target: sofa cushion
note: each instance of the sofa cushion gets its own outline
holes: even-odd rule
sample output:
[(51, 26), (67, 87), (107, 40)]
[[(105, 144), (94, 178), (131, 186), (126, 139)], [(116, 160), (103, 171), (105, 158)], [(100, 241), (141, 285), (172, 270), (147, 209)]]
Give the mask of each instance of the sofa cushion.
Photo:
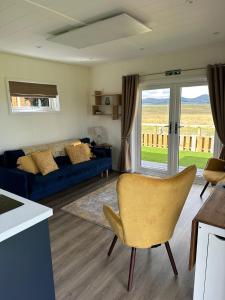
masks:
[(61, 180), (67, 179), (71, 177), (78, 176), (83, 176), (84, 173), (95, 172), (96, 174), (111, 168), (111, 159), (109, 158), (104, 158), (102, 159), (94, 159), (84, 162), (76, 164), (68, 164), (62, 165), (59, 169), (48, 174), (44, 176), (40, 174), (35, 175), (33, 179), (33, 185), (35, 188), (39, 188), (48, 186)]
[(90, 144), (90, 138), (89, 138), (85, 137), (87, 138), (82, 138), (80, 139), (81, 143), (85, 143)]
[(62, 168), (61, 169), (61, 170), (64, 174), (64, 176), (68, 177), (75, 174), (75, 175), (83, 172), (87, 172), (93, 169), (97, 170), (97, 161), (95, 160), (90, 160), (88, 161), (87, 161), (75, 164), (70, 164), (69, 166)]
[(203, 175), (206, 181), (207, 181), (213, 184), (216, 184), (221, 180), (225, 178), (225, 172), (218, 171), (204, 170)]
[(17, 165), (16, 165), (18, 158), (25, 155), (24, 151), (20, 149), (16, 150), (9, 150), (4, 152), (4, 154), (5, 166), (9, 168), (16, 168)]
[(84, 144), (82, 143), (78, 145), (70, 145), (66, 146), (66, 151), (69, 157), (72, 164), (75, 164), (83, 162), (90, 160), (91, 156), (91, 153), (90, 148), (88, 144)]
[(26, 154), (30, 154), (34, 152), (40, 151), (44, 151), (49, 149), (51, 150), (54, 157), (63, 156), (65, 156), (66, 155), (65, 150), (65, 146), (69, 144), (80, 143), (82, 142), (78, 139), (70, 139), (68, 140), (64, 140), (56, 142), (45, 144), (40, 144), (27, 147), (24, 147), (23, 150), (25, 153)]
[(54, 171), (58, 169), (58, 167), (53, 157), (51, 150), (46, 150), (48, 151), (44, 151), (36, 152), (31, 154), (32, 158), (36, 164), (42, 175), (46, 175), (49, 173)]
[(54, 158), (56, 162), (59, 167), (71, 164), (69, 157), (66, 155), (67, 156), (62, 156), (54, 157)]
[(97, 159), (91, 159), (91, 160), (75, 164), (65, 165), (60, 168), (60, 172), (62, 177), (66, 177), (67, 178), (75, 175), (76, 176), (80, 175), (78, 174), (87, 173), (93, 171), (97, 173), (101, 173), (103, 171), (107, 169), (111, 169), (111, 158), (101, 158)]
[(32, 186), (32, 190), (46, 188), (51, 185), (51, 183), (60, 181), (63, 177), (63, 173), (62, 175), (59, 168), (58, 170), (52, 172), (44, 176), (40, 173), (36, 174), (33, 178)]
[(88, 161), (77, 164), (69, 164), (62, 166), (57, 170), (50, 173), (44, 176), (40, 175), (42, 174), (33, 175), (33, 179), (31, 187), (31, 197), (34, 201), (48, 196), (56, 192), (79, 183), (90, 178), (99, 174), (103, 171), (107, 169), (111, 169), (111, 158), (101, 158), (99, 159), (92, 159)]
[(43, 177), (40, 173), (34, 176), (32, 186), (33, 186), (33, 190), (37, 189), (41, 189), (50, 187), (51, 185), (60, 184), (61, 181), (68, 180), (68, 178), (80, 175), (81, 176), (83, 175), (81, 174), (89, 171), (89, 167), (91, 167), (91, 169), (94, 169), (94, 164), (91, 166), (86, 165), (86, 163), (82, 163), (74, 165), (70, 163), (71, 164), (61, 166), (58, 170), (52, 172), (44, 176)]
[(27, 156), (22, 156), (18, 158), (17, 163), (17, 168), (24, 171), (34, 174), (36, 174), (40, 172), (36, 164), (32, 158), (31, 155), (25, 155)]

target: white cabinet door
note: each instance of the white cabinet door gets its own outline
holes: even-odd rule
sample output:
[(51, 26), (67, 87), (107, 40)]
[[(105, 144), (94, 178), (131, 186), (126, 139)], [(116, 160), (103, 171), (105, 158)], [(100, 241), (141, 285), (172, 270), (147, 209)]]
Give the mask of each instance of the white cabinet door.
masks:
[(225, 300), (225, 237), (220, 237), (209, 233), (208, 254), (207, 259), (206, 274), (205, 285), (204, 300)]

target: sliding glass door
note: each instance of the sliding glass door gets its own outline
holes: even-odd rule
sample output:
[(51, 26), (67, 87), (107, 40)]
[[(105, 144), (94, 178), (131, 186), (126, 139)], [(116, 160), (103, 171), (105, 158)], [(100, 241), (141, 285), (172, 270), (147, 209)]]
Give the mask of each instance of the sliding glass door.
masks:
[(141, 91), (141, 97), (139, 115), (139, 129), (138, 140), (140, 144), (138, 154), (139, 167), (169, 174), (173, 174), (189, 165), (194, 164), (197, 166), (200, 175), (209, 157), (213, 156), (215, 130), (213, 123), (209, 100), (208, 89), (207, 84), (198, 82), (188, 84), (172, 84), (168, 86), (144, 87)]

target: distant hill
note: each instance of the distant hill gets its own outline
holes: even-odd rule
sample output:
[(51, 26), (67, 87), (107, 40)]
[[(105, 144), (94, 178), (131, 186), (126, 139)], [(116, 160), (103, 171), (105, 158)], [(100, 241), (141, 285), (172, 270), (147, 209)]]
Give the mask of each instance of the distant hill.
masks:
[[(208, 104), (209, 102), (209, 96), (206, 94), (199, 96), (195, 98), (188, 98), (182, 97), (181, 102), (182, 100), (182, 104), (190, 104), (197, 105)], [(169, 100), (170, 99), (165, 98), (160, 99), (154, 98), (145, 98), (142, 102), (143, 105), (164, 105), (168, 104)]]

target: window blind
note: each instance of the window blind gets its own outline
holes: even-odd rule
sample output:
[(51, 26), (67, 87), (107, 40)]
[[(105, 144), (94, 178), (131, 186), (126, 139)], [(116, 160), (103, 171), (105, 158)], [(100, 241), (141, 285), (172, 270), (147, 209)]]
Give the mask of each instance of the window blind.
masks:
[(58, 95), (57, 86), (55, 85), (45, 84), (31, 83), (25, 82), (9, 81), (9, 88), (10, 96), (21, 97), (45, 97), (54, 98)]

